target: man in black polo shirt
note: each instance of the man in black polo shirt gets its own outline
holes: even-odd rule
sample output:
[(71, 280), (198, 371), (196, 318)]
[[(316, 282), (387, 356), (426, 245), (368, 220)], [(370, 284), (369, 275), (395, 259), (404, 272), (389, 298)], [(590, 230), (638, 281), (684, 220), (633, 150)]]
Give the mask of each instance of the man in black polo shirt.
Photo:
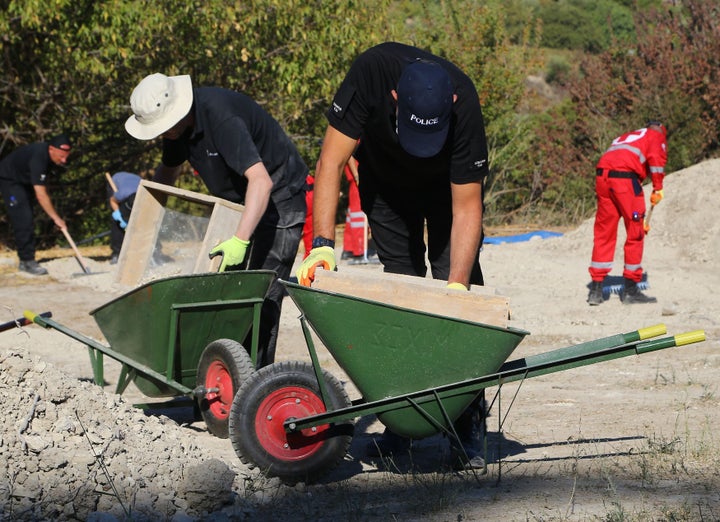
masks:
[[(309, 286), (318, 266), (331, 270), (337, 267), (334, 252), (334, 226), (342, 170), (360, 140), (355, 156), (358, 161), (362, 209), (367, 215), (379, 258), (386, 272), (425, 277), (427, 269), (425, 259), (426, 250), (434, 278), (448, 281), (448, 288), (466, 291), (470, 284), (483, 285), (483, 277), (479, 262), (479, 251), (482, 241), (483, 183), (488, 171), (488, 156), (482, 113), (477, 92), (470, 78), (452, 63), (414, 47), (390, 42), (370, 48), (356, 59), (337, 92), (327, 115), (329, 121), (315, 175), (313, 215), (314, 240), (313, 249), (297, 271), (298, 281)], [(460, 436), (468, 435), (471, 425), (462, 418), (458, 429)], [(427, 248), (424, 239), (426, 225), (427, 229)], [(384, 440), (393, 441), (387, 432)]]
[[(174, 184), (186, 159), (203, 180), (211, 194), (233, 202), (244, 204), (245, 208), (235, 235), (211, 250), (210, 255), (222, 255), (221, 272), (229, 267), (274, 270), (281, 279), (287, 279), (297, 254), (306, 212), (305, 199), (305, 180), (308, 169), (295, 147), (276, 121), (253, 100), (241, 93), (214, 87), (193, 87), (188, 75), (170, 77), (157, 73), (145, 77), (133, 91), (130, 101), (134, 114), (126, 122), (125, 127), (129, 134), (141, 140), (163, 137), (162, 163), (156, 170), (154, 180), (165, 184)], [(284, 289), (277, 280), (271, 286), (262, 308), (258, 365), (262, 366), (273, 363)]]
[(41, 142), (18, 147), (0, 162), (0, 188), (13, 231), (19, 259), (19, 270), (35, 275), (44, 275), (48, 273), (46, 269), (35, 261), (36, 245), (34, 230), (33, 203), (35, 199), (60, 230), (66, 228), (66, 224), (56, 211), (47, 189), (48, 175), (55, 170), (54, 166), (65, 166), (72, 147), (69, 139), (64, 133), (54, 137), (48, 142)]

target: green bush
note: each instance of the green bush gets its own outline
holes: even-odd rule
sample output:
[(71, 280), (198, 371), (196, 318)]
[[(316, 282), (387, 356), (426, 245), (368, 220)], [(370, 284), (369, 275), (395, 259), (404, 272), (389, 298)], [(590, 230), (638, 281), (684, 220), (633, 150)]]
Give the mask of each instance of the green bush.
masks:
[[(510, 46), (504, 28), (504, 11), (499, 3), (482, 7), (472, 0), (407, 2), (384, 0), (246, 0), (156, 0), (151, 6), (144, 0), (93, 1), (89, 0), (54, 0), (49, 10), (45, 0), (6, 0), (0, 15), (0, 75), (3, 87), (0, 108), (5, 128), (0, 128), (0, 154), (4, 155), (14, 147), (45, 139), (62, 129), (71, 132), (77, 144), (68, 171), (51, 195), (75, 236), (86, 237), (108, 227), (105, 171), (153, 169), (160, 157), (159, 142), (140, 142), (129, 137), (122, 126), (129, 114), (128, 99), (133, 88), (145, 75), (155, 72), (191, 75), (196, 85), (217, 85), (245, 92), (265, 107), (291, 135), (310, 168), (314, 168), (326, 124), (324, 113), (353, 59), (363, 50), (382, 41), (396, 40), (426, 48), (457, 63), (476, 81), (492, 140), (497, 148), (508, 148), (499, 157), (512, 157), (513, 144), (495, 122), (512, 121), (514, 111), (524, 95), (523, 81), (531, 64), (536, 35), (528, 29), (520, 45)], [(38, 225), (42, 246), (53, 245), (57, 236), (51, 223), (39, 214)], [(10, 227), (0, 226), (0, 243), (9, 243)], [(504, 176), (504, 164), (492, 165), (499, 178)], [(5, 220), (4, 208), (0, 208), (0, 221)]]
[(546, 71), (546, 81), (551, 84), (562, 83), (567, 80), (568, 76), (571, 71), (571, 66), (568, 60), (561, 56), (553, 55), (548, 61)]
[(597, 53), (609, 48), (614, 40), (626, 43), (635, 41), (636, 37), (634, 30), (632, 9), (620, 2), (609, 0), (558, 0), (541, 2), (536, 14), (543, 21), (543, 45), (550, 48), (583, 50), (592, 53)]

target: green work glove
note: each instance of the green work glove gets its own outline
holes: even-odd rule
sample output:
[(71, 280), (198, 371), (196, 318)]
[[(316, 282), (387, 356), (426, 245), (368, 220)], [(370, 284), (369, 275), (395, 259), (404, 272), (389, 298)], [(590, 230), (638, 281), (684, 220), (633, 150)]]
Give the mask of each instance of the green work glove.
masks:
[(315, 271), (317, 267), (332, 271), (336, 269), (336, 262), (334, 249), (328, 246), (317, 247), (312, 249), (309, 254), (301, 264), (296, 272), (297, 278), (300, 284), (304, 286), (310, 286), (315, 277)]
[(461, 283), (457, 282), (452, 282), (454, 283), (448, 283), (447, 287), (445, 288), (457, 290), (468, 291), (467, 287)]
[(236, 236), (232, 236), (231, 238), (222, 242), (210, 251), (209, 256), (211, 259), (218, 255), (223, 255), (222, 260), (218, 272), (224, 272), (228, 266), (232, 266), (241, 264), (245, 258), (246, 250), (250, 243), (248, 240), (241, 240)]

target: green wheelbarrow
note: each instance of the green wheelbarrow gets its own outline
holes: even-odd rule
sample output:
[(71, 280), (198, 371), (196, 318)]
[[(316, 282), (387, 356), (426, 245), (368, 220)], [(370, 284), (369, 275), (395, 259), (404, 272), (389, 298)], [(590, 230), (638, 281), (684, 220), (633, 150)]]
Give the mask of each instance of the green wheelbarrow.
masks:
[[(506, 360), (529, 332), (509, 327), (505, 328), (442, 316), (282, 281), (302, 314), (300, 318), (311, 362), (283, 361), (262, 368), (243, 383), (232, 402), (229, 424), (230, 438), (240, 460), (288, 483), (316, 481), (336, 466), (345, 455), (350, 445), (354, 419), (374, 413), (383, 424), (397, 434), (418, 439), (441, 433), (458, 440), (453, 424), (464, 410), (489, 387), (613, 359), (701, 341), (706, 338), (701, 330), (672, 337), (650, 339), (667, 333), (663, 324), (510, 361)], [(352, 403), (340, 382), (320, 366), (311, 333), (311, 328), (363, 396)]]
[[(217, 437), (227, 438), (229, 413), (233, 398), (240, 385), (256, 370), (260, 311), (265, 296), (276, 275), (273, 271), (255, 270), (176, 276), (157, 280), (138, 287), (90, 312), (110, 346), (105, 345), (70, 329), (51, 319), (26, 311), (25, 318), (46, 328), (53, 328), (86, 345), (90, 355), (94, 381), (101, 386), (105, 384), (103, 357), (108, 356), (122, 364), (115, 392), (121, 395), (132, 381), (144, 395), (153, 398), (174, 398), (186, 396), (195, 402), (210, 432)], [(184, 405), (173, 400), (152, 403), (153, 407), (168, 407)], [(246, 348), (241, 344), (252, 329), (251, 346)], [(151, 404), (137, 405), (148, 408)]]

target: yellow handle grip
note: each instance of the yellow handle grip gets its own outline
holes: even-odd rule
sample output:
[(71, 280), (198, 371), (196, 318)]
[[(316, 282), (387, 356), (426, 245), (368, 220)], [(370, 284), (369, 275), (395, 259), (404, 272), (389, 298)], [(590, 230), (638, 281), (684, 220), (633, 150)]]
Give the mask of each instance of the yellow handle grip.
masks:
[(674, 338), (677, 346), (681, 346), (693, 343), (705, 341), (706, 339), (705, 332), (702, 330), (697, 330), (677, 335)]
[(650, 327), (643, 328), (638, 330), (639, 338), (642, 340), (666, 334), (667, 330), (666, 325), (661, 323)]
[(35, 316), (36, 318), (37, 316), (38, 315), (28, 310), (23, 311), (23, 315), (26, 319), (32, 323), (34, 323)]

